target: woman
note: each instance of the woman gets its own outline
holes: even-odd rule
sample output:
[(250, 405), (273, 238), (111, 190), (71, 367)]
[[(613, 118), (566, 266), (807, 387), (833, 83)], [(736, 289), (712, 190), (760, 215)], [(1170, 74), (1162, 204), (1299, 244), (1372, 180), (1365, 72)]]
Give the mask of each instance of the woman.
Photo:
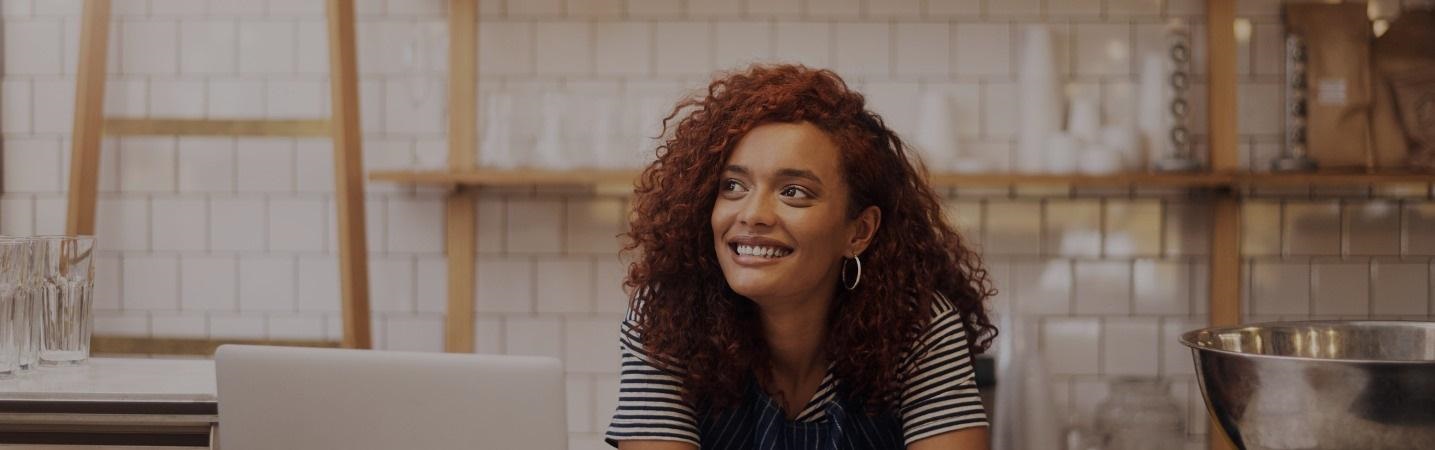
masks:
[(903, 142), (864, 106), (864, 99), (830, 71), (787, 65), (754, 67), (712, 82), (703, 97), (683, 100), (665, 122), (665, 141), (637, 184), (626, 252), (638, 253), (625, 284), (634, 294), (621, 337), (622, 361), (619, 401), (606, 441), (622, 449), (987, 449), (987, 422), (974, 383), (971, 355), (987, 348), (995, 334), (983, 303), (993, 292), (978, 259), (944, 219), (939, 200), (909, 160)]

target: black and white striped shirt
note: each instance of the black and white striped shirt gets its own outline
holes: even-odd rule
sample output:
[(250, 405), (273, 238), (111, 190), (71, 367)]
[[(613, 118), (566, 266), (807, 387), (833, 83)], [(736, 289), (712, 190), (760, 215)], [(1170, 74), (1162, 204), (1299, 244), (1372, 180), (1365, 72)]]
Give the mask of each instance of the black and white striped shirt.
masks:
[[(896, 411), (887, 414), (888, 420), (863, 418), (861, 414), (844, 415), (844, 428), (852, 441), (838, 448), (901, 448), (921, 439), (956, 430), (989, 425), (975, 383), (975, 375), (960, 312), (946, 299), (938, 296), (932, 303), (933, 319), (902, 356), (906, 383)], [(620, 440), (667, 440), (688, 442), (705, 449), (751, 448), (752, 436), (769, 432), (751, 422), (769, 419), (761, 408), (738, 409), (738, 413), (761, 417), (700, 417), (682, 397), (682, 381), (679, 376), (658, 369), (645, 349), (636, 327), (637, 315), (631, 310), (621, 326), (620, 346), (622, 358), (618, 404), (605, 437), (607, 442), (615, 447)], [(829, 369), (817, 392), (798, 416), (785, 427), (801, 436), (801, 427), (826, 422), (839, 401), (836, 388), (840, 383)], [(801, 442), (801, 437), (787, 439)], [(877, 445), (886, 441), (893, 445)]]

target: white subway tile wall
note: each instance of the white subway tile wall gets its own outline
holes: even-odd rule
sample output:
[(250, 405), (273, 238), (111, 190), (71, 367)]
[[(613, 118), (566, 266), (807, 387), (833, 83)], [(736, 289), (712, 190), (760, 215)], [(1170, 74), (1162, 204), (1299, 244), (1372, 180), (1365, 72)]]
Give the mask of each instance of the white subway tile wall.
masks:
[[(1161, 48), (1167, 19), (1189, 22), (1198, 57), (1204, 49), (1204, 2), (1132, 0), (495, 0), (480, 2), (480, 93), (569, 91), (667, 95), (702, 86), (712, 72), (764, 61), (787, 61), (838, 69), (899, 132), (911, 133), (920, 98), (942, 92), (953, 97), (960, 147), (1001, 169), (1009, 167), (1016, 124), (1014, 73), (1024, 25), (1045, 22), (1053, 27), (1060, 72), (1071, 74), (1070, 91), (1099, 97), (1107, 124), (1133, 122), (1135, 76), (1141, 55)], [(106, 140), (101, 163), (96, 298), (97, 334), (330, 340), (340, 337), (331, 148), (321, 139), (127, 138)], [(1202, 200), (1162, 194), (1100, 200), (1062, 189), (948, 191), (951, 219), (984, 254), (999, 294), (993, 304), (1038, 316), (1039, 346), (1051, 360), (1056, 402), (1088, 414), (1105, 394), (1105, 380), (1119, 375), (1159, 375), (1173, 380), (1172, 393), (1188, 410), (1193, 446), (1205, 440), (1205, 417), (1187, 352), (1176, 337), (1206, 323), (1209, 215)], [(617, 235), (625, 229), (625, 199), (579, 190), (484, 190), (478, 197), (476, 338), (479, 352), (554, 356), (567, 363), (571, 448), (598, 448), (616, 398), (617, 323), (627, 305)], [(304, 118), (328, 115), (327, 41), (321, 0), (129, 0), (116, 2), (106, 109), (110, 115)], [(1365, 192), (1301, 190), (1299, 198), (1268, 198), (1246, 204), (1241, 212), (1250, 318), (1361, 317), (1431, 318), (1435, 249), (1435, 205), (1427, 188), (1392, 200), (1370, 200)], [(3, 158), (0, 234), (59, 233), (63, 229), (80, 1), (4, 0), (5, 71), (0, 77), (0, 128)], [(359, 0), (360, 104), (367, 168), (438, 167), (445, 161), (446, 7), (443, 0)], [(440, 351), (448, 274), (443, 253), (443, 198), (438, 191), (372, 183), (366, 204), (375, 345), (379, 348)], [(1262, 169), (1280, 152), (1282, 26), (1273, 2), (1240, 2), (1240, 14), (1254, 25), (1250, 40), (1240, 42), (1242, 164)], [(1195, 95), (1192, 127), (1204, 143), (1204, 97)], [(1204, 56), (1192, 68), (1204, 74)]]
[(1368, 262), (1344, 262), (1337, 259), (1330, 261), (1319, 261), (1312, 264), (1311, 281), (1311, 302), (1313, 315), (1360, 315), (1368, 313), (1370, 293), (1370, 266)]
[(1161, 323), (1159, 318), (1149, 317), (1134, 317), (1132, 318), (1110, 318), (1103, 323), (1104, 330), (1102, 345), (1102, 369), (1104, 374), (1111, 375), (1142, 376), (1157, 376), (1161, 365), (1159, 336)]
[(594, 399), (593, 384), (590, 377), (581, 375), (569, 375), (565, 384), (567, 425), (569, 433), (585, 433), (593, 431), (593, 403)]

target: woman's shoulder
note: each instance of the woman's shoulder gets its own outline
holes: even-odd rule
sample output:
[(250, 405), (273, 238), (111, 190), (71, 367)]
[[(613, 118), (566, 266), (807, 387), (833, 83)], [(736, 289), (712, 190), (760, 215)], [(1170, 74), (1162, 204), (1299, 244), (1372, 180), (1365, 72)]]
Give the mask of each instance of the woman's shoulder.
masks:
[(965, 327), (962, 313), (950, 299), (940, 293), (934, 292), (931, 296), (928, 307), (929, 315), (926, 321), (912, 330), (903, 359), (910, 363), (919, 356), (926, 354), (933, 348), (950, 345), (965, 340)]
[(931, 295), (930, 307), (931, 313), (933, 317), (939, 317), (952, 314), (958, 311), (954, 302), (953, 302), (940, 292), (933, 292)]
[(638, 288), (629, 293), (627, 309), (624, 317), (623, 322), (627, 324), (638, 324), (641, 320), (641, 313), (645, 299), (651, 296), (651, 289), (647, 288)]
[[(940, 326), (943, 322), (954, 321), (960, 322), (962, 314), (954, 302), (940, 292), (933, 292), (929, 295), (926, 309), (928, 313), (926, 319), (923, 323), (922, 332)], [(920, 303), (913, 299), (913, 303), (920, 307)]]

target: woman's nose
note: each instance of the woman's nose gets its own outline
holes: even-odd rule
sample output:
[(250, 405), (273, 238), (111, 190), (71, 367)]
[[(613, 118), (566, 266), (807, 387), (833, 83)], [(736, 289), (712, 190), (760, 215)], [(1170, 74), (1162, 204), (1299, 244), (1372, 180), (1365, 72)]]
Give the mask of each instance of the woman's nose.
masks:
[(738, 218), (741, 223), (748, 226), (772, 226), (776, 220), (773, 201), (769, 195), (750, 195), (746, 200), (743, 205)]

